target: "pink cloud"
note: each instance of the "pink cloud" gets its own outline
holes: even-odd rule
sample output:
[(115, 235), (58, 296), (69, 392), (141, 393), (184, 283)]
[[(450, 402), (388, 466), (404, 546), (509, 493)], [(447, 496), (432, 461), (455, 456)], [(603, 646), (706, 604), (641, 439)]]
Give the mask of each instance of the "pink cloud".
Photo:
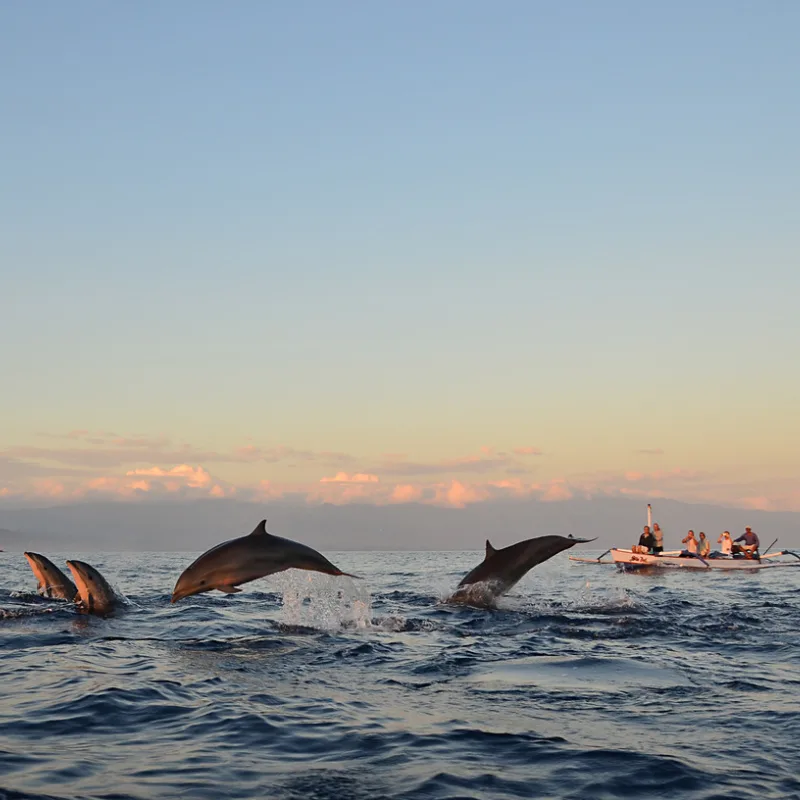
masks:
[(445, 484), (438, 486), (433, 502), (437, 504), (450, 506), (458, 508), (462, 508), (468, 504), (476, 503), (489, 498), (490, 494), (487, 487), (471, 485), (466, 485), (457, 480), (452, 480), (449, 484)]
[(69, 493), (71, 497), (78, 498), (93, 494), (104, 494), (129, 499), (144, 494), (166, 493), (192, 497), (227, 497), (236, 493), (236, 488), (219, 481), (215, 481), (203, 467), (181, 464), (173, 467), (165, 468), (156, 466), (127, 471), (124, 475), (105, 475), (93, 477), (73, 487)]
[(390, 498), (391, 502), (398, 503), (416, 502), (422, 498), (423, 493), (422, 488), (408, 484), (398, 484), (393, 488)]
[[(195, 488), (199, 487), (203, 487), (211, 483), (212, 479), (209, 473), (201, 467), (193, 467), (187, 464), (181, 464), (168, 469), (164, 469), (160, 467), (155, 467), (131, 470), (125, 473), (127, 477), (137, 476), (161, 478), (177, 478), (185, 480), (187, 486)], [(167, 486), (180, 485), (168, 481)]]
[(66, 494), (66, 488), (63, 483), (50, 479), (38, 479), (34, 481), (34, 486), (37, 494), (47, 496), (56, 497), (61, 496)]
[[(97, 445), (76, 447), (44, 447), (25, 445), (12, 447), (0, 452), (0, 457), (35, 466), (53, 474), (53, 469), (41, 465), (49, 463), (64, 464), (76, 469), (105, 471), (114, 467), (128, 466), (130, 471), (137, 469), (149, 469), (151, 464), (176, 463), (289, 463), (316, 463), (340, 466), (358, 463), (354, 456), (341, 452), (300, 450), (284, 445), (266, 448), (251, 442), (227, 452), (204, 450), (187, 443), (173, 445), (167, 437), (150, 437), (138, 434), (129, 437), (103, 433), (103, 438), (90, 438)], [(463, 474), (486, 474), (505, 472), (524, 475), (527, 470), (523, 463), (506, 453), (497, 453), (492, 446), (482, 446), (479, 453), (440, 461), (424, 462), (409, 462), (403, 454), (388, 454), (379, 465), (359, 471), (356, 475), (386, 476), (434, 476), (453, 477)], [(57, 437), (89, 442), (88, 431), (78, 430)], [(517, 448), (517, 452), (528, 455), (538, 453), (536, 448)]]
[(86, 485), (89, 489), (104, 490), (117, 487), (119, 483), (119, 478), (105, 476), (107, 477), (99, 477), (89, 480)]
[(379, 483), (378, 475), (363, 473), (348, 474), (344, 472), (338, 472), (334, 477), (324, 477), (320, 479), (320, 483)]
[[(167, 493), (177, 496), (227, 497), (238, 491), (239, 496), (263, 499), (289, 497), (310, 502), (433, 503), (455, 507), (506, 497), (531, 497), (546, 502), (558, 502), (577, 496), (669, 497), (688, 502), (707, 502), (767, 510), (800, 510), (800, 481), (793, 476), (733, 481), (716, 474), (676, 466), (652, 471), (637, 469), (571, 474), (551, 480), (543, 478), (531, 484), (531, 461), (525, 457), (543, 454), (538, 447), (520, 446), (507, 453), (486, 445), (469, 455), (439, 460), (409, 461), (407, 454), (385, 454), (377, 465), (340, 452), (301, 450), (287, 446), (261, 447), (252, 441), (226, 452), (206, 451), (187, 443), (174, 444), (165, 436), (125, 435), (77, 429), (53, 436), (52, 448), (24, 445), (0, 449), (0, 499), (35, 497), (72, 499), (100, 493), (112, 497), (135, 498), (145, 493)], [(213, 463), (282, 465), (274, 470), (277, 475), (304, 475), (296, 481), (242, 482), (236, 487), (212, 474)], [(319, 481), (307, 478), (310, 465), (321, 465), (326, 473)], [(663, 455), (660, 449), (634, 451), (646, 455)], [(258, 468), (238, 467), (239, 473)]]
[(530, 497), (543, 502), (563, 502), (575, 496), (591, 497), (601, 495), (649, 498), (674, 498), (692, 502), (710, 502), (763, 510), (800, 510), (800, 490), (795, 479), (736, 484), (727, 484), (704, 478), (702, 474), (680, 468), (645, 474), (633, 482), (625, 473), (558, 478), (533, 483), (517, 478), (470, 482), (453, 478), (449, 481), (384, 483), (370, 473), (341, 473), (317, 482), (279, 483), (268, 480), (236, 487), (215, 478), (203, 467), (185, 464), (136, 468), (120, 474), (87, 475), (62, 479), (28, 477), (28, 482), (23, 484), (5, 483), (0, 486), (0, 500), (37, 497), (70, 501), (97, 494), (128, 500), (147, 494), (165, 493), (176, 496), (222, 498), (237, 494), (246, 499), (296, 498), (297, 502), (342, 504), (351, 503), (393, 504), (417, 502), (459, 508), (486, 501), (512, 497)]
[(305, 488), (306, 501), (312, 503), (322, 502), (339, 505), (354, 502), (383, 502), (388, 489), (373, 481), (364, 482), (334, 481), (325, 482), (321, 481), (317, 484)]
[(573, 493), (566, 483), (563, 479), (557, 479), (550, 481), (544, 488), (544, 492), (540, 495), (540, 499), (544, 502), (557, 502), (569, 500), (573, 497)]
[(505, 479), (499, 481), (491, 482), (490, 485), (499, 489), (508, 489), (517, 492), (525, 492), (528, 488), (518, 479)]
[(265, 479), (260, 481), (253, 489), (253, 493), (256, 498), (262, 500), (277, 499), (284, 496), (286, 494), (285, 487), (273, 484), (270, 480)]
[(115, 476), (103, 476), (88, 481), (85, 485), (74, 490), (72, 495), (81, 496), (87, 493), (98, 493), (111, 494), (129, 498), (141, 493), (148, 492), (151, 488), (151, 482), (146, 480), (129, 480)]

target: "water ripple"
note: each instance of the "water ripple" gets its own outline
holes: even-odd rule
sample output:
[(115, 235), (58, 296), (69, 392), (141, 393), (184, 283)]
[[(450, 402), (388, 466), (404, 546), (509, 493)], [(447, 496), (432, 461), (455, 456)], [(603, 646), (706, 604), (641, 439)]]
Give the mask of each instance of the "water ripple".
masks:
[(795, 765), (800, 759), (800, 652), (798, 579), (791, 570), (740, 576), (693, 575), (631, 576), (554, 559), (534, 571), (493, 609), (471, 609), (442, 603), (477, 554), (342, 554), (339, 560), (367, 579), (359, 582), (291, 571), (254, 583), (237, 596), (201, 595), (171, 606), (168, 588), (189, 560), (185, 554), (103, 555), (129, 601), (112, 618), (96, 619), (32, 594), (30, 572), (20, 555), (0, 554), (0, 649), (4, 663), (0, 689), (0, 799), (139, 800), (162, 798), (396, 799), (617, 798), (681, 797), (690, 800), (749, 800), (800, 797)]

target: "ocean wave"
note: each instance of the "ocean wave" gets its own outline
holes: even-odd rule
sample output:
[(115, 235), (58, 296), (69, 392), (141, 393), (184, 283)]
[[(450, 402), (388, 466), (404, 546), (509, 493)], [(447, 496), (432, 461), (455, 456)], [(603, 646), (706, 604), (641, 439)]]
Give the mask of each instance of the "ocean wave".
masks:
[[(734, 578), (704, 582), (679, 574), (641, 580), (611, 571), (586, 573), (555, 561), (540, 566), (489, 610), (442, 603), (462, 572), (438, 576), (412, 569), (424, 556), (349, 554), (361, 582), (291, 572), (258, 582), (233, 597), (207, 593), (171, 605), (169, 591), (151, 576), (140, 586), (141, 557), (107, 555), (130, 601), (118, 614), (101, 620), (17, 589), (0, 591), (0, 644), (4, 675), (0, 687), (0, 798), (94, 799), (227, 798), (497, 799), (539, 797), (612, 799), (678, 796), (692, 800), (778, 800), (800, 795), (793, 765), (800, 755), (800, 707), (797, 703), (800, 595), (790, 569), (744, 591)], [(167, 555), (147, 556), (154, 575), (171, 582), (186, 558)], [(0, 560), (0, 586), (25, 587), (30, 573)]]

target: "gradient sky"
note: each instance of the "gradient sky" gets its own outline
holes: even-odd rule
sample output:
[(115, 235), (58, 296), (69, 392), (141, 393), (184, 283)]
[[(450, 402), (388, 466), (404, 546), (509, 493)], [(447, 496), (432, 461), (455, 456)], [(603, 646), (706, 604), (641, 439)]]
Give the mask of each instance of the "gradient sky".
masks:
[(800, 511), (800, 157), (800, 5), (793, 2), (475, 2), (111, 3), (75, 1), (0, 5), (0, 341), (0, 495), (6, 502), (156, 491), (276, 495), (292, 492), (323, 499), (424, 499), (457, 505), (505, 492), (559, 499), (581, 492), (632, 493)]

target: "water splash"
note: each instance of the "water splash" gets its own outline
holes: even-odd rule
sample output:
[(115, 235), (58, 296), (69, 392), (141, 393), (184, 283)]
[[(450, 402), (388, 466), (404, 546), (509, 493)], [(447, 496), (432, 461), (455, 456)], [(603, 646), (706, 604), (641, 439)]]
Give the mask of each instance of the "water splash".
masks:
[(285, 625), (310, 627), (323, 630), (364, 629), (371, 627), (372, 601), (371, 595), (364, 582), (344, 577), (328, 576), (320, 573), (295, 570), (290, 570), (275, 576), (275, 589), (283, 594), (278, 620)]
[(494, 608), (502, 592), (502, 585), (496, 581), (482, 581), (476, 583), (460, 586), (447, 598), (443, 602), (449, 604), (459, 604), (468, 605), (480, 608)]

